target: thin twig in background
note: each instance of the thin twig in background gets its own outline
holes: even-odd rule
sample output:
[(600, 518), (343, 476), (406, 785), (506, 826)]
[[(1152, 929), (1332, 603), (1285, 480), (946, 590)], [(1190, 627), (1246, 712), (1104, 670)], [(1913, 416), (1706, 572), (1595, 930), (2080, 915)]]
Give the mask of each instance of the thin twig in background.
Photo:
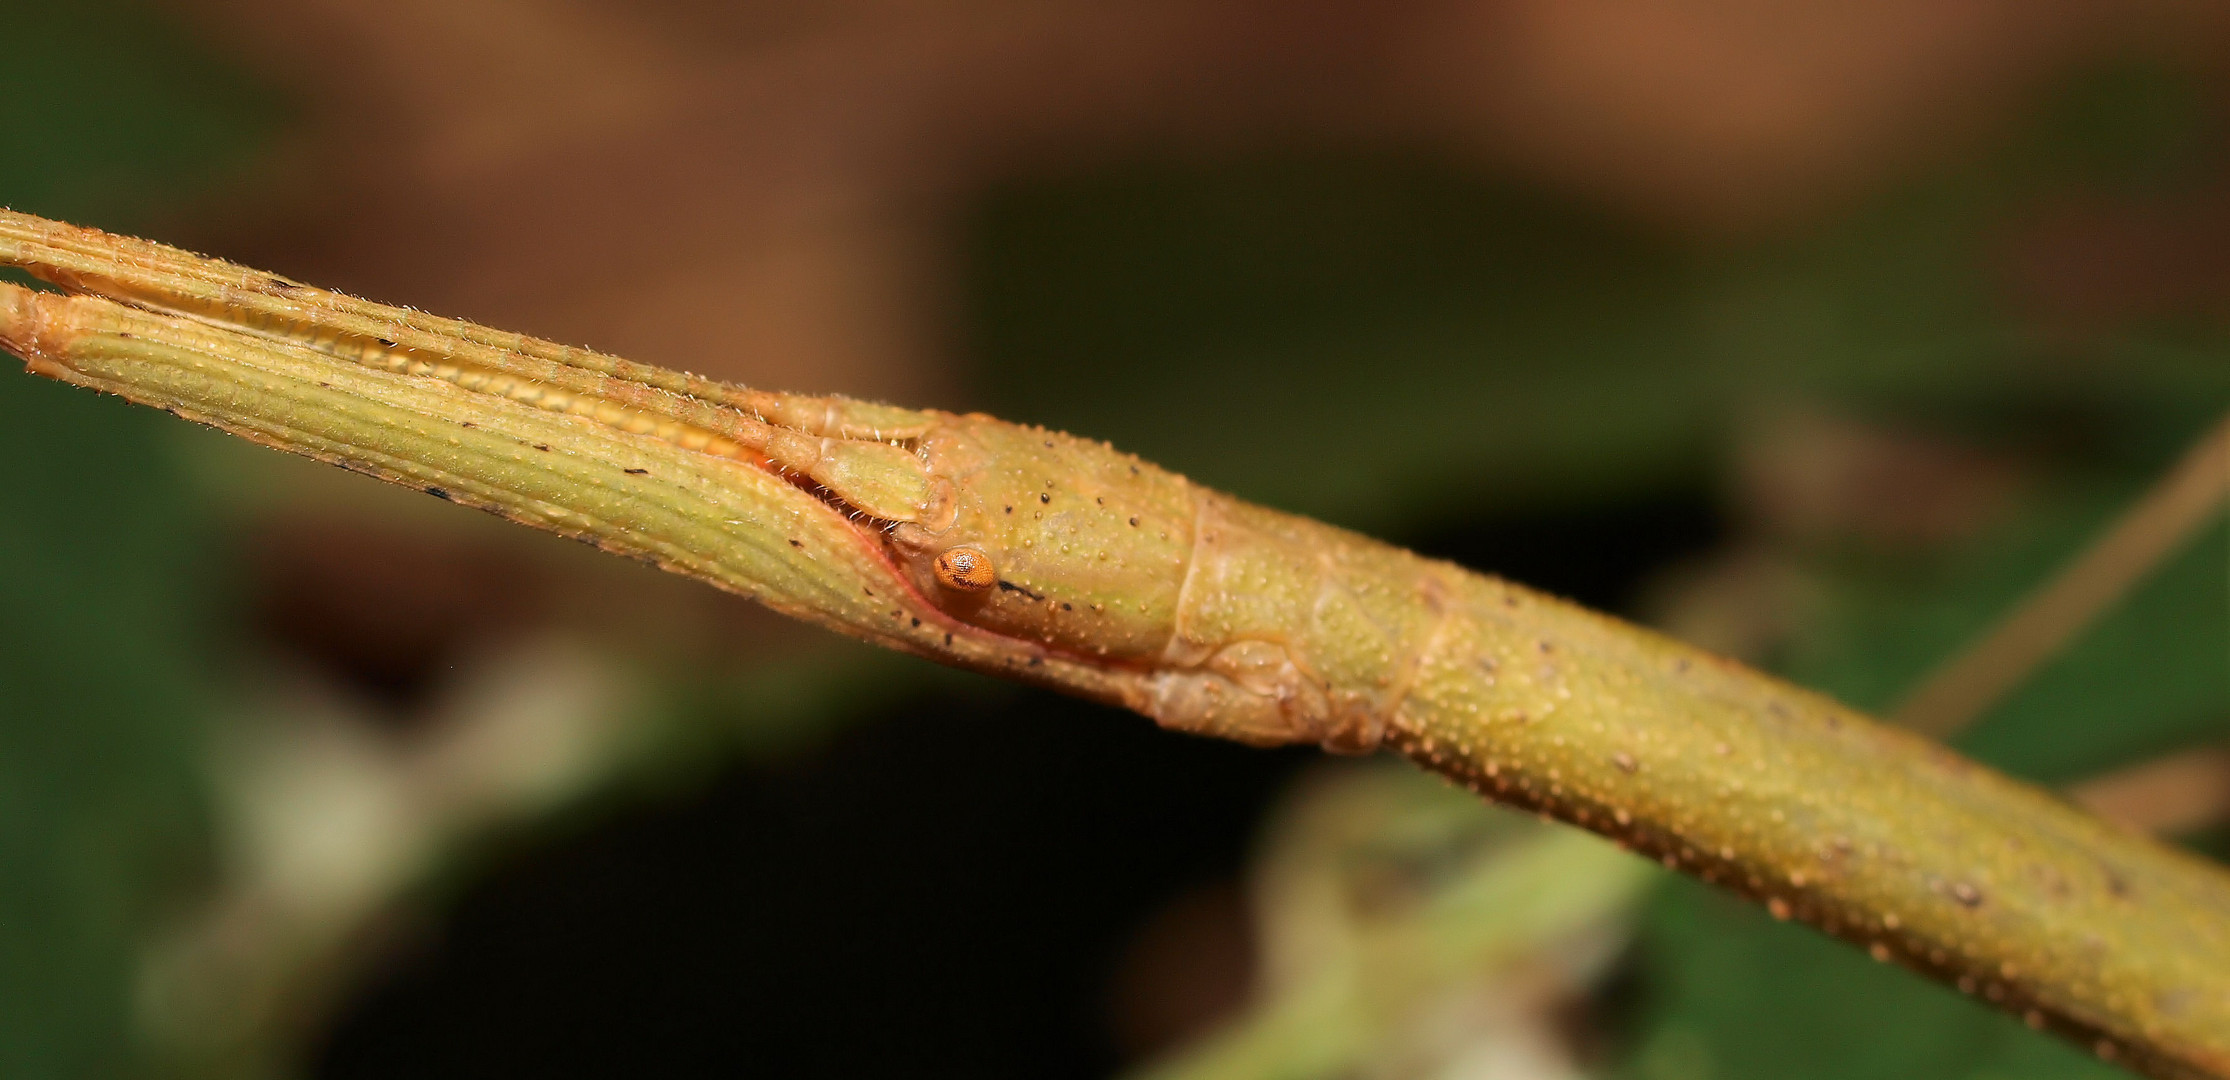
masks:
[(2219, 511), (2230, 488), (2230, 415), (2224, 416), (2199, 442), (2103, 535), (1979, 639), (1937, 669), (1891, 715), (1890, 720), (1914, 731), (1941, 739), (1959, 731), (1984, 714), (2168, 556), (2177, 550)]
[(2211, 746), (2186, 750), (2121, 769), (2082, 782), (2067, 789), (2071, 799), (2099, 816), (2136, 830), (2173, 835), (2192, 831), (2230, 819), (2230, 748)]

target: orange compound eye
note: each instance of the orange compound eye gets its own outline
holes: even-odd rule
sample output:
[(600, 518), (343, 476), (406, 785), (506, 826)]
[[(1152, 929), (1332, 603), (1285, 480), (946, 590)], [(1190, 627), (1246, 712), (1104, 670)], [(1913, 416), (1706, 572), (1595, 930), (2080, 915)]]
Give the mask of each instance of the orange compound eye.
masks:
[(968, 546), (950, 548), (938, 555), (934, 563), (934, 574), (940, 584), (950, 589), (967, 592), (978, 592), (991, 588), (997, 581), (991, 558), (980, 549)]

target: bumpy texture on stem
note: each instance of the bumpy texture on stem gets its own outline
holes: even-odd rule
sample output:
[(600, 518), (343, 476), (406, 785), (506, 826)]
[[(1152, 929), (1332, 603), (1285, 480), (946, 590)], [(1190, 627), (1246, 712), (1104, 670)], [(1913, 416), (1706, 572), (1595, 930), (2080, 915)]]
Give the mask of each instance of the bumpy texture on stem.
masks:
[(1484, 795), (1577, 824), (1969, 992), (2155, 1076), (2230, 1076), (2230, 874), (2208, 862), (2116, 830), (2045, 794), (1774, 678), (1522, 587), (1210, 491), (1099, 443), (991, 419), (755, 391), (331, 293), (166, 248), (15, 214), (0, 214), (0, 257), (79, 296), (0, 286), (0, 343), (37, 373), (109, 392), (652, 562), (869, 641), (1130, 707), (1172, 728), (1259, 744), (1307, 742), (1350, 753), (1388, 746)]

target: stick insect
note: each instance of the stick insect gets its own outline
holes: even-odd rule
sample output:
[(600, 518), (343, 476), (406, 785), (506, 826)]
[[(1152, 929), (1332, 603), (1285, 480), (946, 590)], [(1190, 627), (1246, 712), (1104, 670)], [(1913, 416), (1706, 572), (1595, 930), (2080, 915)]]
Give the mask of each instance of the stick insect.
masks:
[(1390, 749), (1488, 798), (1580, 826), (1966, 992), (2152, 1076), (2230, 1076), (2230, 875), (2211, 863), (2112, 828), (2052, 797), (1809, 691), (1524, 587), (1210, 490), (1102, 443), (992, 418), (748, 389), (406, 309), (374, 304), (170, 248), (14, 213), (0, 213), (0, 259), (59, 287), (58, 293), (0, 284), (0, 343), (38, 374), (93, 388), (693, 576), (799, 618), (892, 648), (1132, 709), (1171, 729), (1263, 746), (1304, 742), (1345, 754)]

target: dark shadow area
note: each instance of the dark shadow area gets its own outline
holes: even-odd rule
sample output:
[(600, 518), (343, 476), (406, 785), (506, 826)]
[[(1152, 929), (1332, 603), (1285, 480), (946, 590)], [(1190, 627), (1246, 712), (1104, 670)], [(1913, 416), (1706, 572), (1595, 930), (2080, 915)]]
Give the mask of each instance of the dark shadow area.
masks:
[(1656, 493), (1631, 501), (1576, 507), (1558, 513), (1529, 516), (1503, 515), (1431, 523), (1409, 531), (1403, 540), (1412, 550), (1521, 583), (1600, 610), (1629, 614), (1652, 575), (1672, 564), (1711, 550), (1727, 538), (1727, 522), (1706, 491)]
[(933, 700), (853, 729), (822, 753), (775, 768), (738, 768), (688, 803), (641, 809), (500, 869), (460, 900), (435, 946), (365, 996), (335, 1030), (315, 1070), (323, 1077), (537, 1075), (1094, 1076), (1115, 1065), (1099, 1013), (1111, 954), (1152, 906), (1177, 889), (1238, 866), (1262, 805), (1309, 752), (1266, 753), (1159, 732), (1142, 719), (1030, 692), (990, 704)]

